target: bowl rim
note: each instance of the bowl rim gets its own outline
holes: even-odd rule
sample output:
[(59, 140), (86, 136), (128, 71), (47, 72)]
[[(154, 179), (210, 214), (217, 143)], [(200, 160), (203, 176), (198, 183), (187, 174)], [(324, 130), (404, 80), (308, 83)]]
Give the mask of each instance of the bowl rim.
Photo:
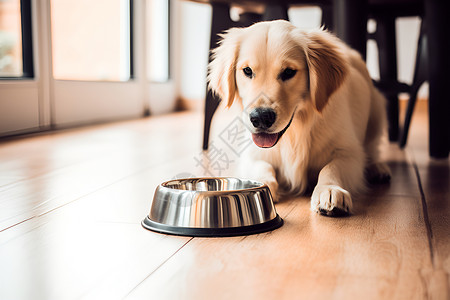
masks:
[[(211, 194), (227, 194), (247, 192), (259, 190), (266, 188), (270, 192), (271, 197), (273, 197), (271, 193), (270, 188), (264, 183), (255, 180), (238, 178), (239, 177), (228, 176), (218, 177), (214, 177), (189, 177), (185, 178), (173, 179), (166, 181), (158, 185), (158, 189), (162, 188), (171, 191), (175, 191), (185, 193), (200, 193), (208, 195)], [(229, 190), (206, 191), (200, 190), (186, 190), (167, 187), (166, 185), (171, 182), (175, 181), (192, 180), (215, 179), (231, 179), (236, 179), (242, 181), (250, 181), (260, 185), (259, 186), (250, 188)]]

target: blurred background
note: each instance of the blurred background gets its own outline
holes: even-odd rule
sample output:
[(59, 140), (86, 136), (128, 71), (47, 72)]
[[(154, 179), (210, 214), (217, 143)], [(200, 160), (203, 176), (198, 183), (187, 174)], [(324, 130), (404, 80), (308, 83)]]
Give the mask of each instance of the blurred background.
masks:
[[(204, 105), (211, 22), (211, 7), (207, 4), (178, 0), (44, 0), (40, 1), (0, 0), (0, 137), (55, 128), (60, 128), (169, 113), (182, 108), (202, 110)], [(399, 82), (412, 83), (421, 20), (417, 17), (405, 17), (396, 19), (398, 74)], [(308, 6), (289, 8), (289, 18), (294, 25), (307, 29), (320, 27), (322, 13), (319, 7)], [(367, 46), (367, 63), (373, 79), (379, 79), (377, 44), (369, 39)], [(377, 26), (375, 20), (369, 20), (368, 31), (374, 31)], [(425, 85), (419, 94), (419, 98), (427, 98), (427, 89)], [(231, 18), (239, 18), (237, 10), (231, 10)]]

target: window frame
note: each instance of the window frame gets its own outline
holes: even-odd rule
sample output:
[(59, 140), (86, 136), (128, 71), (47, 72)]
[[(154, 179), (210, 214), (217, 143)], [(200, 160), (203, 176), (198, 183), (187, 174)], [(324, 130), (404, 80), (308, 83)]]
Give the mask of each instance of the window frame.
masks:
[(21, 78), (31, 79), (35, 77), (34, 67), (33, 50), (32, 22), (32, 15), (31, 0), (20, 0), (21, 9), (22, 39), (22, 65), (23, 73)]

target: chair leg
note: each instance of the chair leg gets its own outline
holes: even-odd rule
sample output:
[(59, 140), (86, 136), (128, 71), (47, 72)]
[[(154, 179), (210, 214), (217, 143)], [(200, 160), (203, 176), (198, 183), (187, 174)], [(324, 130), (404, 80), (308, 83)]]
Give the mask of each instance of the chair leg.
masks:
[(450, 68), (450, 59), (449, 55), (450, 49), (450, 19), (448, 15), (448, 2), (439, 0), (429, 0), (425, 2), (425, 15), (427, 19), (427, 34), (429, 49), (429, 54), (428, 59), (429, 65), (428, 76), (430, 88), (429, 93), (429, 146), (430, 156), (437, 158), (446, 158), (449, 156), (450, 144), (450, 123), (449, 119), (450, 109), (450, 103), (448, 93), (450, 82), (448, 75), (448, 71)]
[(333, 19), (333, 5), (322, 5), (321, 8), (322, 12), (322, 16), (321, 25), (327, 30), (333, 32), (334, 28)]
[(367, 24), (368, 10), (367, 1), (355, 0), (334, 0), (333, 5), (334, 17), (333, 15), (334, 28), (336, 35), (361, 54), (364, 59), (366, 58), (366, 46), (367, 42), (366, 38), (367, 34)]
[(416, 89), (411, 92), (407, 107), (404, 123), (402, 132), (399, 144), (400, 148), (404, 148), (406, 144), (409, 131), (410, 124), (413, 112), (417, 98), (417, 95), (418, 89)]
[(253, 25), (253, 24), (262, 20), (262, 15), (257, 13), (249, 12), (245, 12), (241, 14), (240, 14), (238, 23), (240, 23), (238, 25), (242, 27), (247, 27)]
[(213, 95), (212, 91), (207, 91), (207, 92), (205, 104), (205, 113), (204, 124), (203, 145), (203, 150), (207, 150), (208, 148), (209, 143), (210, 129), (213, 116), (217, 108), (220, 103), (220, 98), (219, 100), (217, 96)]
[(387, 107), (388, 129), (388, 133), (389, 139), (392, 143), (398, 140), (399, 132), (399, 103), (398, 96), (394, 95), (391, 95), (386, 97), (387, 101)]
[(287, 6), (279, 4), (268, 4), (265, 9), (264, 15), (263, 16), (263, 20), (266, 21), (277, 20), (279, 19), (288, 20), (288, 10)]
[(427, 37), (425, 29), (424, 21), (422, 21), (419, 39), (416, 57), (414, 76), (407, 108), (405, 116), (404, 123), (400, 140), (400, 147), (404, 148), (406, 144), (410, 125), (411, 120), (413, 112), (417, 98), (417, 94), (421, 85), (426, 81), (427, 77), (428, 56), (428, 52)]
[[(212, 20), (210, 40), (210, 51), (216, 47), (219, 40), (218, 34), (229, 28), (233, 26), (233, 21), (231, 20), (229, 12), (230, 10), (230, 5), (218, 3), (212, 2)], [(205, 108), (204, 130), (203, 135), (203, 149), (208, 150), (210, 130), (212, 118), (220, 102), (220, 99), (207, 89), (206, 93)], [(211, 61), (211, 55), (210, 53), (209, 61)]]
[[(380, 82), (384, 83), (389, 86), (397, 82), (397, 67), (396, 48), (395, 17), (387, 15), (377, 18), (377, 29), (376, 33), (379, 56)], [(388, 101), (387, 106), (387, 110), (389, 138), (390, 141), (397, 141), (399, 133), (399, 104), (397, 92), (393, 89), (389, 91), (389, 87), (387, 92), (385, 90), (385, 95)]]

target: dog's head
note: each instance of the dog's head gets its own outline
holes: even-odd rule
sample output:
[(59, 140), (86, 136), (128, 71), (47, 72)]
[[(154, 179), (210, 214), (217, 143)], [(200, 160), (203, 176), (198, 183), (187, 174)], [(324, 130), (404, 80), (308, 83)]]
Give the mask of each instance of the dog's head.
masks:
[(244, 110), (244, 120), (252, 132), (253, 140), (258, 147), (269, 148), (274, 146), (293, 121), (295, 114), (299, 113), (305, 116), (315, 113), (321, 113), (335, 90), (340, 86), (344, 79), (347, 71), (347, 67), (336, 38), (325, 31), (319, 30), (307, 32), (298, 29), (286, 21), (259, 22), (247, 28), (232, 28), (222, 35), (222, 40), (219, 46), (213, 52), (213, 59), (209, 66), (209, 72), (208, 77), (209, 87), (224, 100), (229, 108), (235, 101), (242, 103)]

